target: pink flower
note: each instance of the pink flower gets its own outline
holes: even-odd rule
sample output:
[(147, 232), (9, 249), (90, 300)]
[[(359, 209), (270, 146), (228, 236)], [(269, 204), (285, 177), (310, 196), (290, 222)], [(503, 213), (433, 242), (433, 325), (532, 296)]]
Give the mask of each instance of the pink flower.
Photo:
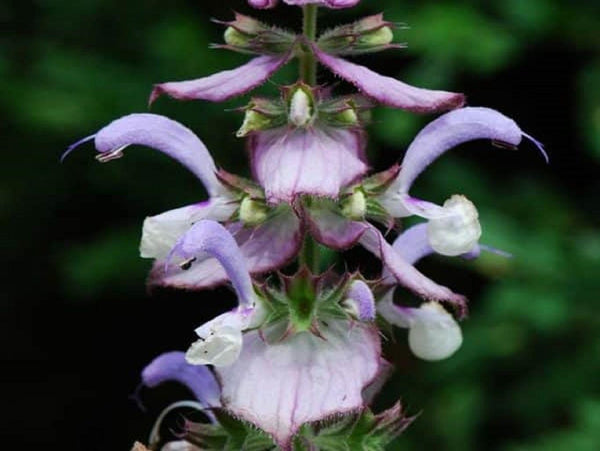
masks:
[[(305, 5), (314, 4), (325, 7), (336, 9), (347, 8), (352, 7), (359, 3), (360, 0), (283, 0), (285, 4), (292, 5), (303, 6)], [(261, 9), (272, 8), (277, 5), (277, 0), (248, 0), (248, 3), (252, 6)]]

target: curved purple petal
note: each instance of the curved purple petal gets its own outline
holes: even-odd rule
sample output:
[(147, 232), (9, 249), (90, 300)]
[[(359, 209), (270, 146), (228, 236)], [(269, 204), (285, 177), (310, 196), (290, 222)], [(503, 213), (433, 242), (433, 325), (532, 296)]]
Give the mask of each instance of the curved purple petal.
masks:
[(360, 244), (368, 250), (380, 258), (385, 266), (400, 284), (414, 292), (423, 298), (428, 300), (445, 301), (455, 305), (459, 308), (461, 317), (466, 314), (466, 298), (453, 292), (449, 289), (434, 282), (420, 272), (403, 258), (385, 239), (375, 227), (370, 225), (360, 239)]
[(193, 225), (177, 242), (167, 259), (167, 265), (173, 256), (177, 255), (189, 260), (197, 258), (203, 254), (208, 254), (219, 262), (236, 291), (240, 305), (254, 306), (255, 295), (248, 269), (246, 260), (236, 241), (227, 229), (216, 221), (202, 220)]
[(363, 280), (354, 280), (346, 293), (346, 298), (352, 300), (355, 304), (359, 319), (365, 321), (371, 321), (375, 319), (375, 301), (374, 296), (368, 285)]
[(243, 348), (239, 359), (230, 366), (216, 369), (222, 388), (222, 399), (224, 407), (233, 414), (255, 425), (273, 436), (278, 445), (287, 450), (291, 438), (302, 424), (364, 408), (363, 389), (376, 379), (382, 368), (380, 341), (377, 330), (362, 324), (355, 324), (352, 328), (347, 321), (336, 320), (329, 323), (329, 327), (322, 331), (324, 337), (319, 337), (307, 332), (299, 333), (275, 344), (267, 344), (257, 332), (245, 333)]
[(219, 221), (225, 221), (235, 212), (237, 205), (229, 199), (221, 197), (217, 197), (206, 201), (174, 209), (145, 219), (143, 225), (140, 252), (142, 258), (165, 259), (180, 237), (191, 228), (194, 223), (204, 219)]
[(162, 354), (153, 360), (150, 364), (146, 366), (142, 372), (142, 378), (143, 384), (151, 388), (167, 381), (175, 381), (181, 383), (194, 393), (195, 397), (204, 408), (217, 407), (221, 406), (220, 399), (221, 391), (217, 382), (214, 376), (207, 366), (190, 365), (185, 360), (185, 352), (173, 351)]
[(342, 187), (355, 181), (366, 172), (368, 168), (364, 161), (364, 136), (359, 132), (346, 129), (336, 129), (328, 127), (319, 127), (308, 129), (290, 129), (285, 127), (256, 133), (251, 136), (249, 142), (254, 176), (264, 188), (268, 201), (272, 203), (291, 202), (298, 194), (307, 194), (337, 198)]
[(119, 118), (100, 130), (95, 137), (95, 147), (105, 159), (114, 158), (124, 148), (130, 145), (142, 145), (161, 151), (179, 162), (192, 172), (202, 181), (210, 196), (218, 195), (225, 190), (216, 177), (216, 166), (207, 149), (199, 138), (190, 130), (181, 124), (166, 117), (154, 114), (143, 113), (139, 114), (133, 114)]
[(414, 87), (390, 77), (380, 75), (367, 68), (328, 54), (320, 50), (317, 46), (313, 45), (314, 52), (319, 61), (340, 77), (355, 85), (362, 93), (385, 105), (417, 113), (429, 113), (462, 107), (466, 99), (462, 94)]
[(262, 84), (275, 72), (289, 60), (289, 54), (272, 56), (260, 56), (235, 69), (224, 71), (199, 79), (184, 81), (163, 83), (155, 85), (149, 99), (149, 104), (153, 103), (158, 97), (164, 94), (179, 100), (194, 100), (198, 99), (219, 102), (241, 95)]
[(428, 124), (415, 138), (407, 150), (401, 165), (401, 169), (396, 179), (387, 190), (394, 192), (407, 193), (417, 176), (432, 162), (448, 150), (464, 142), (479, 139), (488, 139), (515, 147), (521, 142), (523, 133), (513, 120), (492, 109), (479, 107), (467, 107), (447, 113)]
[[(290, 210), (276, 216), (257, 227), (243, 227), (241, 223), (235, 223), (227, 227), (237, 242), (251, 274), (260, 274), (281, 267), (290, 261), (299, 251), (303, 234), (299, 219)], [(215, 258), (198, 258), (186, 271), (177, 265), (170, 265), (165, 269), (165, 261), (156, 261), (149, 279), (150, 285), (159, 285), (190, 289), (201, 289), (217, 285), (224, 282), (228, 279), (227, 274)]]

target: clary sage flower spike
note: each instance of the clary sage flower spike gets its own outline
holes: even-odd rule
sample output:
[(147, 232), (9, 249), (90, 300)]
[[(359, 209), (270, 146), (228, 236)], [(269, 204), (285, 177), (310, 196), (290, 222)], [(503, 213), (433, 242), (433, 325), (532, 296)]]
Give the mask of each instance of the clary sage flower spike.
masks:
[[(407, 347), (418, 360), (437, 361), (451, 357), (469, 337), (463, 335), (458, 322), (467, 316), (467, 298), (437, 283), (416, 268), (419, 260), (432, 254), (473, 259), (486, 250), (504, 257), (508, 254), (480, 243), (485, 240), (485, 223), (473, 201), (463, 193), (444, 193), (442, 205), (412, 196), (412, 185), (428, 166), (447, 151), (466, 142), (485, 139), (500, 147), (517, 148), (526, 137), (547, 157), (542, 145), (521, 130), (515, 121), (490, 108), (466, 106), (463, 94), (414, 87), (344, 59), (356, 55), (403, 47), (393, 41), (396, 27), (379, 13), (317, 34), (317, 12), (355, 6), (359, 0), (283, 0), (284, 4), (303, 7), (302, 34), (279, 28), (241, 14), (219, 23), (225, 27), (223, 44), (212, 46), (251, 55), (251, 60), (240, 67), (197, 79), (156, 84), (150, 95), (150, 104), (163, 95), (182, 100), (224, 101), (243, 95), (267, 81), (281, 67), (296, 58), (299, 63), (299, 78), (280, 88), (277, 97), (253, 97), (235, 110), (243, 115), (236, 136), (247, 141), (251, 178), (236, 176), (219, 167), (201, 140), (189, 128), (160, 114), (138, 113), (120, 117), (67, 149), (65, 155), (91, 141), (102, 164), (123, 157), (131, 145), (152, 148), (173, 158), (199, 178), (207, 193), (205, 200), (148, 217), (143, 221), (140, 255), (154, 260), (148, 283), (193, 291), (230, 283), (238, 305), (191, 330), (187, 351), (172, 351), (159, 356), (142, 371), (142, 385), (152, 388), (166, 381), (177, 381), (189, 389), (194, 398), (169, 405), (158, 418), (149, 440), (150, 448), (166, 450), (277, 449), (328, 449), (330, 443), (348, 446), (350, 437), (364, 449), (383, 449), (412, 422), (398, 404), (379, 414), (372, 413), (370, 405), (392, 370), (382, 354), (381, 336), (396, 327), (407, 329)], [(372, 175), (366, 152), (370, 110), (380, 105), (421, 113), (442, 113), (419, 132), (396, 165)], [(158, 432), (169, 411), (188, 406), (205, 412), (208, 423), (186, 422), (176, 440), (164, 442)], [(364, 263), (356, 271), (329, 269), (323, 257), (359, 245), (373, 255), (380, 267)], [(359, 91), (339, 96), (334, 87), (316, 83), (318, 63)], [(250, 6), (260, 9), (276, 7), (277, 0), (249, 0)], [(411, 215), (423, 220), (403, 231), (400, 220)], [(402, 304), (407, 290), (422, 299), (416, 306)], [(359, 271), (368, 268), (371, 275), (380, 269), (370, 280)]]

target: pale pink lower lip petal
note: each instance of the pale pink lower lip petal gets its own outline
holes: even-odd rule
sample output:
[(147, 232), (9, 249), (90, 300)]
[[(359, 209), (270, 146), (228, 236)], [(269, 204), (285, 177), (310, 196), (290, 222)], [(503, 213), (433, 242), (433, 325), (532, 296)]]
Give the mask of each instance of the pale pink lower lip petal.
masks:
[[(247, 266), (251, 274), (260, 274), (281, 267), (290, 261), (299, 251), (303, 234), (300, 222), (296, 215), (289, 210), (274, 217), (257, 227), (243, 227), (240, 222), (232, 224), (226, 227), (233, 235), (246, 261)], [(150, 275), (149, 284), (154, 285), (196, 290), (214, 286), (227, 281), (227, 275), (219, 263), (213, 258), (195, 260), (188, 270), (183, 270), (176, 264), (169, 264), (165, 272), (165, 260), (158, 260), (155, 264)]]
[(327, 207), (327, 205), (316, 205), (309, 208), (305, 209), (305, 218), (311, 235), (319, 242), (334, 249), (343, 250), (353, 246), (360, 238), (369, 226), (365, 223), (351, 220), (342, 216), (334, 210)]
[(241, 95), (262, 84), (275, 72), (289, 60), (289, 54), (272, 56), (260, 56), (237, 68), (221, 72), (199, 79), (184, 81), (163, 83), (155, 85), (148, 102), (152, 104), (162, 93), (179, 100), (204, 100), (219, 102)]
[(272, 435), (279, 446), (286, 449), (297, 430), (304, 423), (321, 420), (333, 415), (359, 410), (365, 406), (362, 391), (375, 380), (381, 371), (383, 364), (380, 354), (380, 340), (376, 330), (368, 326), (356, 324), (351, 328), (347, 321), (335, 320), (328, 323), (328, 327), (322, 330), (324, 339), (306, 332), (297, 334), (279, 343), (269, 344), (262, 340), (258, 332), (245, 333), (242, 354), (232, 366), (216, 369), (222, 388), (222, 402), (226, 409)]
[(319, 61), (337, 75), (358, 87), (361, 92), (382, 104), (418, 113), (428, 113), (458, 108), (464, 105), (465, 99), (462, 94), (457, 93), (419, 88), (406, 84), (396, 79), (378, 74), (365, 67), (328, 54), (320, 50), (317, 46), (312, 46)]
[(357, 131), (316, 126), (310, 129), (290, 129), (286, 127), (258, 132), (249, 138), (253, 172), (256, 178), (264, 188), (268, 202), (275, 203), (292, 201), (297, 195), (304, 194), (337, 198), (342, 187), (353, 182), (366, 172), (368, 168), (364, 161), (364, 136)]

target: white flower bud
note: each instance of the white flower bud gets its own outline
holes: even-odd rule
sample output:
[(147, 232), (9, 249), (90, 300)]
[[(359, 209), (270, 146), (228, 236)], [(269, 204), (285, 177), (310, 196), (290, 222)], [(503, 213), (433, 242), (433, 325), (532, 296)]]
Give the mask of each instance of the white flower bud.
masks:
[(291, 123), (298, 127), (304, 127), (310, 122), (312, 115), (311, 99), (307, 93), (302, 89), (298, 87), (293, 94), (290, 101), (289, 119)]
[(422, 305), (418, 310), (419, 312), (411, 322), (408, 336), (409, 346), (414, 355), (424, 360), (433, 361), (441, 360), (449, 357), (459, 349), (462, 343), (462, 333), (460, 327), (451, 315), (440, 305), (436, 302), (430, 302)]
[(355, 220), (363, 220), (367, 210), (367, 200), (363, 190), (357, 189), (349, 196), (345, 199), (342, 205), (342, 214), (348, 218)]
[(448, 215), (442, 217), (430, 219), (428, 225), (427, 232), (429, 243), (433, 250), (440, 254), (450, 256), (456, 256), (472, 251), (481, 236), (481, 226), (478, 219), (478, 213), (473, 203), (465, 197), (461, 195), (454, 195), (444, 202), (443, 208), (448, 212)]

